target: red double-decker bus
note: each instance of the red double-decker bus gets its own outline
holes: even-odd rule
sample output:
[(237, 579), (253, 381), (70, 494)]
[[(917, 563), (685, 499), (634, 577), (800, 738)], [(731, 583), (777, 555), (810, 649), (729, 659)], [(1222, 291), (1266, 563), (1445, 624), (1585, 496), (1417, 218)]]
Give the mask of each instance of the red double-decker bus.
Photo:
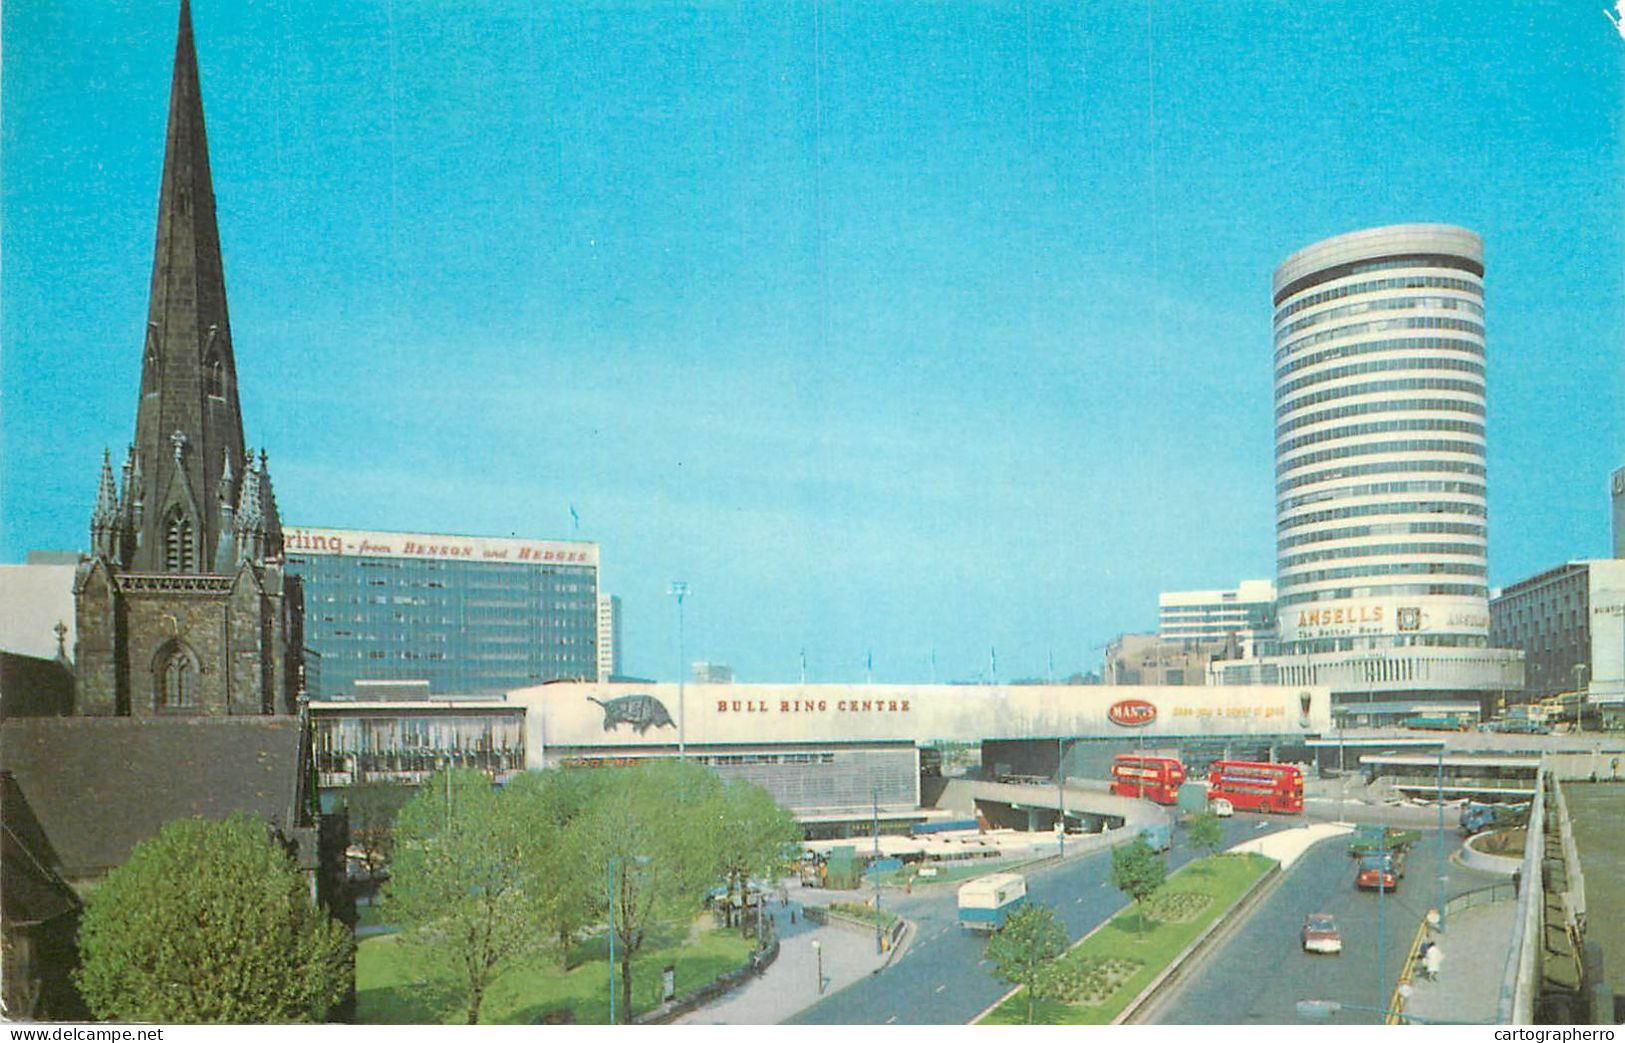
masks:
[(1164, 805), (1177, 804), (1179, 789), (1187, 777), (1183, 764), (1177, 758), (1122, 754), (1115, 758), (1111, 768), (1113, 783), (1111, 789), (1115, 795), (1130, 797), (1143, 797)]
[(1210, 767), (1208, 796), (1209, 802), (1221, 798), (1227, 800), (1238, 810), (1253, 810), (1265, 812), (1302, 812), (1304, 787), (1302, 770), (1295, 765), (1259, 762), (1217, 761)]

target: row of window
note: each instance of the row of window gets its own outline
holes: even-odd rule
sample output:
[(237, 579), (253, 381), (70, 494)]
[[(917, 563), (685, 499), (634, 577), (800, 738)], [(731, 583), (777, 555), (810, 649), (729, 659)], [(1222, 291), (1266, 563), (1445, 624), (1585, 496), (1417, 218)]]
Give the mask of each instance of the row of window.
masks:
[[(1313, 511), (1287, 517), (1278, 522), (1278, 531), (1304, 525), (1349, 518), (1388, 514), (1448, 514), (1484, 517), (1487, 513), (1484, 504), (1452, 501), (1382, 501), (1348, 507)], [(1373, 485), (1350, 487), (1348, 495), (1364, 495), (1387, 486), (1446, 486), (1455, 488), (1435, 490), (1469, 492), (1476, 490), (1478, 495), (1483, 496), (1483, 486), (1449, 482), (1419, 482), (1415, 483), (1377, 483)], [(1293, 504), (1283, 504), (1282, 510), (1289, 509)], [(1422, 491), (1407, 489), (1402, 491)]]
[(1277, 586), (1284, 588), (1336, 580), (1382, 576), (1417, 575), (1486, 576), (1488, 572), (1484, 566), (1450, 562), (1405, 562), (1318, 570), (1301, 574), (1280, 576)]
[(1293, 353), (1315, 345), (1333, 340), (1392, 330), (1407, 329), (1436, 329), (1468, 333), (1480, 338), (1484, 336), (1484, 326), (1480, 323), (1461, 319), (1429, 316), (1379, 320), (1342, 326), (1303, 336), (1281, 347), (1275, 354), (1275, 361), (1277, 365)]
[(1454, 338), (1432, 337), (1393, 338), (1340, 345), (1304, 356), (1278, 366), (1275, 375), (1277, 381), (1295, 372), (1326, 362), (1378, 353), (1397, 352), (1413, 353), (1419, 351), (1457, 351), (1484, 358), (1484, 347), (1480, 343)]
[[(1439, 390), (1460, 392), (1483, 397), (1485, 389), (1482, 381), (1470, 381), (1441, 377), (1413, 377), (1330, 387), (1285, 402), (1277, 407), (1275, 415), (1279, 418), (1295, 410), (1332, 400), (1360, 395), (1385, 393), (1394, 391)], [(1373, 404), (1365, 407), (1349, 407), (1356, 411), (1371, 412), (1377, 407)], [(1328, 414), (1317, 414), (1323, 418)], [(1300, 422), (1308, 422), (1306, 417)]]
[(1482, 560), (1486, 551), (1483, 544), (1446, 543), (1393, 543), (1389, 544), (1360, 545), (1312, 551), (1281, 558), (1278, 563), (1278, 568), (1283, 570), (1321, 561), (1354, 559), (1358, 558), (1431, 554), (1451, 554), (1475, 557)]
[(1483, 274), (1482, 264), (1466, 258), (1445, 254), (1406, 254), (1334, 265), (1311, 272), (1295, 280), (1275, 294), (1274, 303), (1278, 306), (1284, 301), (1312, 287), (1337, 280), (1374, 272), (1402, 268), (1448, 269), (1464, 271), (1481, 278)]
[(1486, 585), (1460, 584), (1391, 584), (1383, 585), (1362, 586), (1356, 589), (1348, 587), (1284, 594), (1277, 601), (1282, 606), (1351, 599), (1355, 597), (1413, 597), (1444, 596), (1487, 597), (1488, 589)]
[(1431, 522), (1397, 522), (1371, 525), (1351, 526), (1305, 533), (1278, 541), (1278, 552), (1300, 545), (1344, 539), (1365, 538), (1376, 536), (1430, 534), (1435, 535), (1456, 535), (1480, 537), (1486, 537), (1485, 526), (1466, 523)]
[(1371, 301), (1354, 303), (1310, 315), (1277, 329), (1274, 340), (1277, 344), (1296, 331), (1328, 321), (1353, 315), (1381, 311), (1412, 310), (1420, 308), (1435, 308), (1447, 310), (1462, 310), (1480, 317), (1484, 315), (1483, 306), (1473, 301), (1448, 297), (1402, 297), (1398, 298), (1382, 298)]
[[(1350, 637), (1309, 639), (1283, 643), (1281, 650), (1282, 655), (1301, 655), (1394, 647), (1487, 648), (1489, 643), (1482, 635), (1464, 634), (1408, 634), (1376, 637)], [(1329, 672), (1344, 667), (1348, 664), (1329, 664), (1281, 665), (1279, 684), (1318, 684), (1320, 671), (1324, 668)], [(1369, 679), (1373, 681), (1415, 681), (1418, 662), (1434, 662), (1402, 658), (1375, 663), (1380, 676)], [(1447, 668), (1457, 667), (1460, 660), (1450, 659), (1439, 664)]]
[[(1391, 461), (1340, 467), (1296, 476), (1276, 483), (1278, 495), (1306, 485), (1378, 474), (1443, 472), (1483, 477), (1486, 473), (1485, 466), (1473, 462), (1449, 459), (1424, 458), (1415, 460)], [(1337, 490), (1325, 490), (1310, 495), (1325, 499), (1340, 495)], [(1410, 483), (1390, 483), (1394, 488), (1388, 491), (1425, 491), (1421, 489), (1402, 488)], [(1282, 504), (1283, 508), (1299, 503), (1316, 502), (1307, 496)]]
[[(1413, 370), (1434, 370), (1465, 372), (1483, 378), (1485, 371), (1484, 366), (1477, 361), (1447, 357), (1417, 356), (1393, 357), (1335, 367), (1298, 378), (1276, 388), (1276, 398), (1279, 400), (1303, 388), (1371, 373)], [(1483, 390), (1480, 382), (1479, 391)]]
[[(1426, 439), (1404, 439), (1399, 440), (1334, 447), (1305, 454), (1282, 461), (1276, 467), (1277, 475), (1302, 467), (1348, 457), (1393, 453), (1428, 453), (1447, 452), (1465, 454), (1483, 458), (1485, 452), (1483, 444), (1448, 440)], [(1420, 469), (1424, 461), (1404, 461), (1407, 470)], [(1278, 488), (1289, 488), (1292, 486), (1278, 483)]]
[(1277, 439), (1295, 429), (1357, 416), (1364, 416), (1384, 412), (1459, 412), (1479, 416), (1486, 415), (1483, 402), (1458, 399), (1397, 399), (1350, 404), (1300, 416), (1277, 425), (1276, 432)]
[(1482, 296), (1482, 286), (1479, 282), (1451, 277), (1419, 275), (1387, 278), (1343, 285), (1315, 292), (1299, 298), (1279, 309), (1274, 318), (1275, 324), (1302, 310), (1328, 301), (1371, 292), (1382, 292), (1399, 289), (1413, 289), (1424, 288), (1457, 290)]
[(1278, 455), (1321, 442), (1375, 434), (1395, 432), (1430, 432), (1470, 434), (1483, 439), (1485, 432), (1484, 425), (1476, 422), (1428, 418), (1411, 419), (1362, 423), (1308, 433), (1277, 444)]

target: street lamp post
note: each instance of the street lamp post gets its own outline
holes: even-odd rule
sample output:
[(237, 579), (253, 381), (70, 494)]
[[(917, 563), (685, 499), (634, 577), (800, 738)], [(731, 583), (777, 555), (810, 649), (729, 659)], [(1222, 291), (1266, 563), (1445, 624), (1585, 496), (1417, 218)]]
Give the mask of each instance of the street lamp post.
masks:
[(1437, 897), (1438, 926), (1442, 933), (1445, 927), (1446, 890), (1445, 857), (1446, 834), (1444, 829), (1443, 774), (1443, 764), (1444, 748), (1442, 743), (1437, 753), (1436, 797), (1438, 838), (1437, 847), (1438, 852)]
[(824, 974), (822, 967), (822, 946), (820, 941), (815, 939), (811, 944), (814, 952), (816, 961), (816, 975), (817, 991), (819, 995), (823, 994), (826, 985)]
[(1577, 663), (1571, 668), (1575, 679), (1576, 711), (1576, 733), (1584, 733), (1583, 721), (1587, 699), (1582, 690), (1581, 678), (1586, 676), (1589, 668), (1586, 663)]
[[(884, 952), (881, 911), (880, 875), (877, 869), (873, 875), (875, 896), (875, 930), (877, 955)], [(877, 866), (880, 856), (878, 813), (878, 787), (874, 786), (871, 791), (873, 806), (873, 848), (874, 856)]]
[(1059, 831), (1058, 849), (1059, 857), (1064, 859), (1065, 853), (1066, 820), (1064, 798), (1064, 787), (1065, 783), (1064, 764), (1065, 749), (1064, 738), (1057, 737), (1058, 757), (1057, 777), (1058, 793)]
[(684, 647), (684, 600), (690, 589), (685, 581), (672, 581), (667, 592), (677, 600), (679, 623), (679, 690), (678, 735), (679, 759), (686, 759), (686, 724), (685, 699), (686, 659)]
[[(1388, 888), (1387, 879), (1389, 864), (1387, 833), (1384, 828), (1379, 845), (1378, 890), (1377, 972), (1378, 986), (1376, 994), (1380, 1000), (1386, 993), (1386, 964), (1385, 899)], [(1394, 876), (1397, 884), (1397, 866)]]
[(1331, 1000), (1300, 1000), (1295, 1005), (1298, 1016), (1305, 1020), (1328, 1020), (1342, 1010), (1361, 1011), (1399, 1017), (1418, 1024), (1449, 1024), (1408, 1014), (1403, 1011)]

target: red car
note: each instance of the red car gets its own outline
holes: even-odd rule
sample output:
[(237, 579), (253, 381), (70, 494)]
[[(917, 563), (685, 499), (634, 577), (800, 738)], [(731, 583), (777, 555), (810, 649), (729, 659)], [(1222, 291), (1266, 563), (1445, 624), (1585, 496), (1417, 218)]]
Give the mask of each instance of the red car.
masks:
[(1315, 913), (1307, 915), (1301, 931), (1302, 948), (1306, 952), (1338, 955), (1342, 947), (1340, 932), (1334, 917), (1324, 913)]

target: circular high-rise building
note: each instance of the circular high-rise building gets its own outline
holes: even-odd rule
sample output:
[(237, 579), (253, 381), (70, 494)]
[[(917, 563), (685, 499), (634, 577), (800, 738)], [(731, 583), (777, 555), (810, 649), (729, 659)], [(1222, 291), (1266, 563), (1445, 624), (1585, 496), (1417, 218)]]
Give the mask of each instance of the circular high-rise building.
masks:
[[(1476, 657), (1441, 650), (1487, 648), (1488, 626), (1483, 247), (1475, 233), (1449, 225), (1400, 225), (1351, 232), (1311, 245), (1286, 258), (1274, 275), (1274, 372), (1278, 611), (1282, 654), (1361, 661), (1363, 680), (1389, 690), (1484, 685), (1452, 669), (1438, 671), (1418, 663), (1462, 666)], [(1439, 656), (1400, 651), (1437, 649)]]

